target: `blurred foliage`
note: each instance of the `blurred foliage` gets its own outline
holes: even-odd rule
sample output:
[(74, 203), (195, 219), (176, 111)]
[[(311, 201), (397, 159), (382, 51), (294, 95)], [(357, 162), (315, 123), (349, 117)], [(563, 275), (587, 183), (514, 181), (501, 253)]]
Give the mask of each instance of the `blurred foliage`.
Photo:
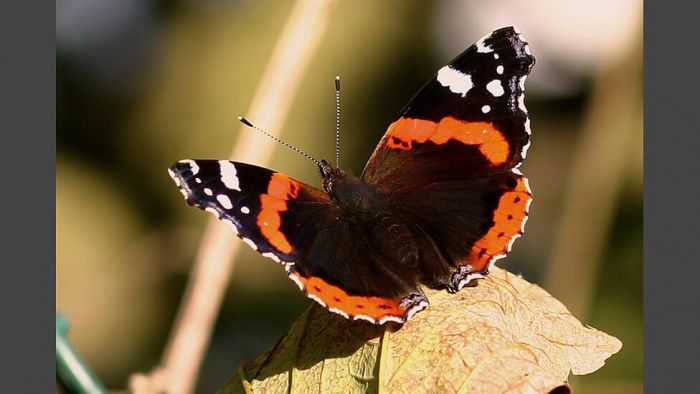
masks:
[[(71, 341), (110, 388), (124, 388), (129, 374), (157, 365), (208, 215), (187, 207), (164, 170), (173, 162), (186, 157), (226, 158), (235, 140), (236, 116), (245, 111), (263, 68), (293, 3), (289, 1), (101, 1), (68, 0), (57, 3), (57, 308), (72, 321)], [(444, 24), (439, 10), (451, 1), (362, 1), (338, 1), (333, 22), (298, 93), (282, 137), (320, 159), (334, 155), (334, 75), (343, 76), (342, 166), (358, 174), (384, 130), (410, 98), (453, 55), (444, 56), (438, 49), (437, 32)], [(601, 371), (572, 382), (582, 392), (639, 392), (642, 386), (642, 254), (641, 129), (617, 201), (608, 238), (598, 268), (589, 312), (576, 315), (580, 320), (621, 339), (625, 346)], [(529, 89), (526, 101), (532, 118), (533, 143), (523, 168), (535, 195), (526, 235), (500, 265), (536, 283), (544, 277), (566, 191), (571, 161), (591, 97), (590, 82), (601, 69), (593, 67), (581, 87), (570, 91)], [(235, 373), (237, 366), (271, 347), (309, 303), (278, 267), (247, 248), (238, 256), (231, 283), (201, 375), (198, 392), (213, 392)], [(320, 184), (316, 167), (280, 146), (269, 166), (313, 185)], [(520, 25), (533, 43), (533, 51), (547, 42), (533, 42), (526, 19), (509, 22)], [(452, 36), (462, 48), (481, 36)], [(547, 79), (535, 66), (532, 81)], [(464, 15), (465, 25), (479, 15)]]

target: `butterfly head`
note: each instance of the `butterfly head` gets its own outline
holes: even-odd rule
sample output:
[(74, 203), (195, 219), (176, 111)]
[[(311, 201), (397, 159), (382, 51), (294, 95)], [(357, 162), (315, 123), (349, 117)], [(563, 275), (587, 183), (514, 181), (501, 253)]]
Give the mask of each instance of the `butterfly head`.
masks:
[(327, 161), (321, 160), (319, 167), (323, 180), (323, 190), (336, 202), (350, 212), (354, 212), (358, 214), (383, 212), (385, 207), (383, 203), (372, 186), (362, 181), (356, 177), (330, 165)]
[(334, 193), (336, 183), (340, 180), (344, 179), (347, 175), (345, 172), (337, 168), (332, 167), (326, 160), (321, 160), (319, 167), (320, 172), (323, 179), (323, 188), (325, 192), (332, 196)]

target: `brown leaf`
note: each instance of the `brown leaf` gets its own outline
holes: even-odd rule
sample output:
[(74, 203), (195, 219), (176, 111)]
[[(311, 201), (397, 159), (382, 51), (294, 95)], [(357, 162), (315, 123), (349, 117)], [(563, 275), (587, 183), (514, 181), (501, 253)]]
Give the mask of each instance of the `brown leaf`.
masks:
[(350, 321), (327, 311), (315, 303), (293, 324), (288, 333), (269, 351), (241, 367), (237, 376), (233, 377), (221, 390), (225, 393), (261, 392), (270, 393), (384, 392), (395, 393), (521, 393), (545, 393), (565, 385), (569, 374), (588, 374), (602, 367), (607, 358), (620, 350), (622, 343), (617, 339), (593, 328), (584, 326), (558, 301), (539, 287), (501, 269), (495, 268), (487, 278), (455, 294), (424, 289), (432, 305), (403, 326), (391, 325), (378, 327), (361, 321)]

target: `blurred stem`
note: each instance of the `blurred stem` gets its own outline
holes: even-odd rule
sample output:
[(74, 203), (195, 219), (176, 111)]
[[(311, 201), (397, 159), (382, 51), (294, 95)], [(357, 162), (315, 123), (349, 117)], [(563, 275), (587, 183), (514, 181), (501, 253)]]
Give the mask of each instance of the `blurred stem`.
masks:
[[(229, 229), (216, 220), (212, 218), (206, 227), (171, 337), (162, 361), (166, 383), (164, 389), (169, 393), (188, 393), (193, 391), (199, 369), (209, 343), (211, 334), (232, 269), (234, 255), (242, 243), (235, 242)], [(299, 0), (294, 7), (278, 41), (257, 88), (249, 110), (246, 115), (260, 127), (273, 134), (278, 134), (287, 116), (297, 89), (326, 29), (330, 14), (330, 7), (334, 0)], [(270, 158), (275, 145), (266, 141), (262, 143), (260, 134), (246, 130), (240, 134), (231, 156), (235, 160), (265, 164)]]
[(63, 315), (57, 314), (56, 319), (56, 374), (69, 391), (75, 393), (92, 393), (99, 394), (108, 392), (102, 384), (96, 377), (88, 366), (71, 345), (66, 337), (68, 329), (68, 323)]
[(641, 138), (642, 124), (637, 120), (642, 118), (642, 102), (641, 85), (642, 81), (641, 38), (628, 56), (600, 73), (595, 80), (592, 95), (574, 156), (562, 212), (555, 234), (554, 249), (551, 256), (548, 275), (545, 280), (545, 287), (575, 314), (583, 316), (588, 312), (601, 265), (616, 263), (601, 261), (626, 173), (632, 169), (629, 158), (637, 144), (635, 140)]

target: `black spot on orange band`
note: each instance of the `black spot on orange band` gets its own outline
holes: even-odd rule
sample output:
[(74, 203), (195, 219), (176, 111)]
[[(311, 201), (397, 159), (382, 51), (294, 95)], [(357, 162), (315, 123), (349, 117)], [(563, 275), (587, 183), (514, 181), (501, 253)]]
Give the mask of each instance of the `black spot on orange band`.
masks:
[(406, 309), (400, 306), (400, 300), (373, 296), (361, 296), (351, 295), (339, 287), (333, 285), (318, 277), (305, 277), (295, 273), (290, 274), (296, 282), (300, 283), (306, 289), (307, 295), (313, 298), (317, 298), (326, 304), (326, 308), (332, 308), (344, 312), (351, 318), (358, 315), (363, 315), (378, 321), (388, 316), (404, 319), (406, 314)]
[(500, 197), (498, 206), (493, 215), (493, 225), (482, 238), (476, 241), (471, 250), (469, 255), (464, 263), (472, 266), (474, 271), (486, 269), (492, 257), (498, 255), (507, 253), (511, 242), (515, 237), (521, 234), (522, 226), (527, 216), (527, 207), (532, 198), (527, 186), (525, 178), (520, 177), (517, 181), (517, 183), (514, 189), (505, 193)]

